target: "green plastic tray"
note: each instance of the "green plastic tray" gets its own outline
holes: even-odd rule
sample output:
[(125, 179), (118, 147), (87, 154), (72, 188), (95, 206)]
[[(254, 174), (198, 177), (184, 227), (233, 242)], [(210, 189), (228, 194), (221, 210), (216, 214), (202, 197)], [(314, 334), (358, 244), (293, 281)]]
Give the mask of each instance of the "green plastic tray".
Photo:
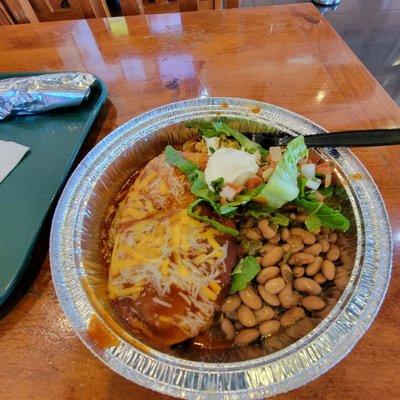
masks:
[[(107, 97), (107, 90), (105, 84), (97, 77), (88, 100), (78, 107), (65, 108), (30, 116), (20, 116), (0, 121), (0, 139), (13, 141), (31, 148), (19, 165), (0, 183), (0, 306), (4, 303), (21, 277), (29, 262), (32, 251), (47, 214), (68, 176), (75, 159), (95, 119)], [(12, 73), (8, 74), (0, 74), (0, 79), (25, 75), (35, 75), (39, 73)]]

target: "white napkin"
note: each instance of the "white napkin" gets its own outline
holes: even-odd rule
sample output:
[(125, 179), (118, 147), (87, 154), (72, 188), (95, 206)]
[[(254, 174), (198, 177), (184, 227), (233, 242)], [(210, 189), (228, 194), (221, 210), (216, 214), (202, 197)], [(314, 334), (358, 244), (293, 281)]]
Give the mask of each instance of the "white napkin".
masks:
[(14, 169), (24, 156), (29, 149), (29, 147), (24, 146), (14, 142), (0, 140), (0, 184), (8, 174)]

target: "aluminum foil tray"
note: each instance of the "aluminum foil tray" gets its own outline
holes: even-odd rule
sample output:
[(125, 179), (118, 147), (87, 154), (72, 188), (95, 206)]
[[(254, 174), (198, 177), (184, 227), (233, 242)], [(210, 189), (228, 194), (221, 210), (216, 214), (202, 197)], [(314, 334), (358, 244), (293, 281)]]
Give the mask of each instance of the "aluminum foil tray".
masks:
[[(269, 104), (238, 98), (201, 98), (170, 104), (150, 111), (131, 120), (117, 129), (99, 143), (84, 159), (70, 178), (61, 197), (53, 219), (50, 243), (50, 255), (53, 280), (59, 300), (77, 334), (94, 355), (120, 375), (150, 389), (176, 397), (192, 399), (252, 399), (270, 396), (291, 390), (309, 382), (330, 369), (348, 354), (371, 324), (381, 305), (390, 279), (392, 259), (392, 244), (390, 226), (384, 203), (378, 189), (367, 171), (356, 157), (347, 149), (322, 148), (325, 156), (334, 162), (338, 176), (347, 190), (352, 217), (354, 241), (354, 266), (348, 285), (333, 310), (314, 330), (290, 346), (270, 355), (249, 360), (228, 363), (218, 362), (208, 363), (185, 360), (162, 352), (148, 346), (126, 330), (115, 314), (107, 298), (106, 286), (107, 272), (101, 257), (101, 231), (108, 208), (127, 179), (153, 157), (161, 152), (166, 144), (182, 142), (192, 133), (180, 123), (188, 120), (212, 118), (217, 116), (231, 119), (239, 129), (254, 132), (261, 132), (266, 123), (294, 135), (310, 135), (323, 132), (322, 128), (302, 117), (289, 111)], [(100, 346), (88, 332), (94, 318), (110, 339), (108, 346)]]

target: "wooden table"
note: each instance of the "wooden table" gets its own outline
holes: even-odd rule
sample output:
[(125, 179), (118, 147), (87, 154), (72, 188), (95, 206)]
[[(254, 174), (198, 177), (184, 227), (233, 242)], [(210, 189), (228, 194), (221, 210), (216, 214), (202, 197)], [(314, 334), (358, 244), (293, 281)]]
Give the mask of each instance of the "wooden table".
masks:
[[(400, 127), (399, 109), (340, 38), (311, 4), (250, 9), (89, 20), (0, 27), (0, 71), (86, 70), (104, 79), (109, 89), (109, 99), (100, 115), (86, 147), (86, 151), (120, 124), (144, 111), (173, 101), (200, 96), (238, 96), (270, 102), (297, 112), (330, 130)], [(11, 303), (2, 311), (3, 317), (0, 321), (0, 398), (17, 400), (52, 399), (131, 399), (164, 398), (123, 379), (94, 358), (76, 336), (61, 310), (54, 293), (47, 256), (48, 232), (42, 235), (27, 277)], [(400, 188), (398, 147), (355, 150), (374, 177), (385, 199), (392, 223), (395, 245), (394, 272), (388, 295), (373, 326), (347, 358), (324, 376), (300, 389), (278, 397), (282, 399), (399, 399), (400, 387), (399, 301), (400, 295), (400, 218), (399, 195)]]

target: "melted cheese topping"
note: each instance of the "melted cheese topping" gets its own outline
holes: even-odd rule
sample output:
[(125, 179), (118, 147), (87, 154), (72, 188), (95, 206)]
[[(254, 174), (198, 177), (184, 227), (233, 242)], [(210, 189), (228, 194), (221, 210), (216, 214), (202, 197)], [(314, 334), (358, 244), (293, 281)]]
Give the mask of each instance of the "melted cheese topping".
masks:
[[(225, 269), (224, 261), (226, 257), (227, 243), (221, 246), (215, 238), (220, 234), (215, 229), (186, 215), (186, 210), (181, 210), (178, 214), (169, 217), (139, 221), (131, 226), (119, 235), (113, 252), (109, 275), (108, 290), (112, 299), (129, 296), (135, 299), (139, 297), (147, 283), (153, 286), (161, 297), (171, 292), (172, 288), (180, 290), (180, 294), (188, 305), (187, 316), (178, 315), (176, 323), (189, 332), (196, 331), (204, 323), (204, 319), (211, 316), (215, 307), (214, 303), (221, 289), (218, 277)], [(192, 310), (194, 305), (200, 315)], [(155, 301), (159, 303), (164, 301), (156, 298)]]
[[(109, 272), (108, 291), (112, 299), (127, 297), (140, 302), (148, 287), (155, 288), (156, 296), (151, 299), (160, 308), (169, 311), (153, 316), (161, 322), (175, 325), (190, 335), (195, 335), (211, 317), (215, 308), (215, 302), (221, 290), (220, 276), (226, 271), (225, 261), (228, 243), (221, 244), (216, 240), (221, 233), (209, 226), (186, 215), (186, 207), (193, 197), (186, 177), (165, 162), (161, 155), (149, 163), (132, 186), (116, 215), (117, 222), (113, 223), (115, 239)], [(183, 312), (170, 314), (174, 305), (165, 300), (175, 290), (186, 305)]]

